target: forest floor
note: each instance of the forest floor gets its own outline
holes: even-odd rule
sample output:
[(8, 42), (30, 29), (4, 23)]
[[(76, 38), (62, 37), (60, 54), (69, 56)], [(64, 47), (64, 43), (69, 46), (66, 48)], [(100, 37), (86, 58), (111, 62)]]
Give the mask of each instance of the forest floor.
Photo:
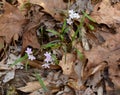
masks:
[(0, 0), (0, 95), (120, 95), (120, 0)]

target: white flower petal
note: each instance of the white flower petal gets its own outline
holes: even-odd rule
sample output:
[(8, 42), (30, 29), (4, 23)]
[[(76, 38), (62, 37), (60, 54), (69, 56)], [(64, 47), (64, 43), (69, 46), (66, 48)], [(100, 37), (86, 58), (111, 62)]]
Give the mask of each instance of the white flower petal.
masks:
[(70, 17), (69, 19), (68, 17), (67, 22), (70, 26), (73, 22)]
[(28, 55), (28, 59), (32, 60), (32, 61), (36, 59), (33, 55)]
[(25, 51), (28, 55), (33, 53), (31, 48), (28, 47), (26, 51)]
[(46, 63), (41, 66), (45, 68), (50, 68), (50, 64)]

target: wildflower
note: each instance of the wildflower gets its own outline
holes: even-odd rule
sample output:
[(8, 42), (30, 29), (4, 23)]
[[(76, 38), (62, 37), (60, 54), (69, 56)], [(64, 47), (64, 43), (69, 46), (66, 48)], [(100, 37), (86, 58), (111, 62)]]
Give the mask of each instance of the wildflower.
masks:
[(36, 59), (33, 55), (28, 55), (28, 59), (32, 60), (32, 61)]
[(74, 17), (74, 13), (76, 13), (72, 10), (69, 10), (68, 14), (69, 12), (69, 18), (73, 19)]
[(78, 13), (74, 13), (73, 18), (78, 19), (80, 18), (80, 15)]
[(45, 68), (50, 68), (50, 64), (46, 63), (41, 66)]
[(79, 19), (80, 17), (80, 15), (73, 10), (69, 10), (68, 12), (69, 14), (69, 18), (67, 19), (67, 23), (70, 25), (74, 22), (71, 20), (75, 19)]
[(80, 15), (74, 11), (73, 10), (69, 10), (69, 18), (73, 19), (77, 19), (80, 18)]
[(31, 48), (27, 48), (27, 50), (25, 51), (28, 55), (32, 54), (32, 49)]
[(76, 12), (73, 10), (69, 10), (68, 13), (70, 14), (74, 14)]
[(31, 48), (26, 48), (28, 49), (24, 52), (26, 52), (28, 56), (28, 59), (33, 60), (37, 59), (35, 57), (34, 55), (33, 57), (33, 53)]
[(44, 61), (48, 63), (53, 61), (51, 55), (52, 54), (47, 52), (44, 54), (46, 57)]
[(67, 21), (67, 22), (70, 26), (73, 22), (71, 18), (68, 18)]

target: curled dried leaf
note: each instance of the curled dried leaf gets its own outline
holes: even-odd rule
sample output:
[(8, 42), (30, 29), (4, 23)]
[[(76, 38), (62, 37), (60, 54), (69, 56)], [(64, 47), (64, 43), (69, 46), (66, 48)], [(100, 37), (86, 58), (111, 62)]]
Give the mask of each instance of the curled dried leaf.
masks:
[(63, 71), (63, 74), (68, 75), (70, 75), (73, 71), (73, 67), (75, 60), (75, 55), (73, 54), (68, 53), (65, 55), (63, 55), (62, 59), (59, 64), (59, 67), (60, 65)]

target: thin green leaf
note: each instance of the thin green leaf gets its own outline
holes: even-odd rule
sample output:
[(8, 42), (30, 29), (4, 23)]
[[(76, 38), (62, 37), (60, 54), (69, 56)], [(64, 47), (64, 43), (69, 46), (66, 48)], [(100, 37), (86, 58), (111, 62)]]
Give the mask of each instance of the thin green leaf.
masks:
[(50, 48), (56, 48), (60, 46), (60, 44), (59, 42), (58, 44), (59, 40), (54, 40), (56, 41), (50, 42), (41, 46), (41, 48), (45, 49)]
[(77, 36), (80, 31), (80, 30), (83, 25), (85, 17), (85, 15), (83, 15), (81, 19), (80, 24), (77, 28), (77, 29), (74, 34), (72, 38), (72, 41), (74, 41), (76, 36)]
[(63, 42), (64, 38), (63, 35), (58, 32), (54, 30), (46, 30), (49, 32), (54, 33), (52, 34), (59, 36), (57, 37), (61, 37), (60, 38)]
[(62, 33), (63, 33), (66, 27), (67, 24), (65, 19), (62, 27)]
[(94, 26), (89, 24), (89, 26), (90, 30), (94, 30), (95, 29)]
[(97, 22), (92, 18), (87, 14), (88, 13), (82, 12), (85, 16), (86, 17), (91, 21), (93, 22)]
[(56, 65), (60, 64), (59, 63), (59, 61), (57, 59), (56, 55), (52, 54), (52, 57)]
[(36, 73), (35, 74), (35, 75), (39, 82), (41, 86), (45, 92), (48, 91), (47, 87), (45, 85), (40, 75)]
[(29, 65), (28, 59), (25, 64), (25, 68), (26, 72), (28, 69), (28, 63)]
[(60, 37), (60, 33), (54, 30), (46, 30), (49, 32), (54, 33), (52, 34), (56, 35)]
[(21, 62), (27, 59), (28, 57), (28, 55), (26, 53), (24, 56), (18, 59), (12, 64), (9, 66), (13, 66), (19, 63), (20, 62)]

